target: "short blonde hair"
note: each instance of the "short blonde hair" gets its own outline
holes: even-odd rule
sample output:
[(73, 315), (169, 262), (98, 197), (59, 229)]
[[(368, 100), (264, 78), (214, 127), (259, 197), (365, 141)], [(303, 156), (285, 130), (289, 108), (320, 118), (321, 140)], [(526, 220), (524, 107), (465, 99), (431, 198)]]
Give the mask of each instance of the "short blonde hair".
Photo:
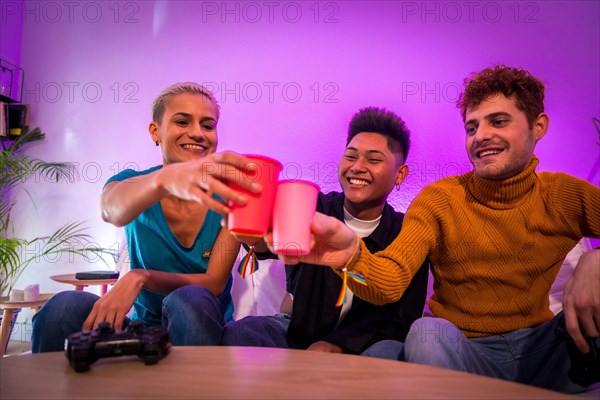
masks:
[(166, 103), (170, 97), (180, 94), (185, 93), (199, 94), (204, 96), (214, 104), (217, 110), (217, 121), (220, 116), (220, 108), (215, 98), (211, 92), (203, 86), (193, 82), (180, 82), (172, 85), (163, 90), (154, 100), (152, 106), (152, 118), (156, 123), (160, 124), (166, 108)]

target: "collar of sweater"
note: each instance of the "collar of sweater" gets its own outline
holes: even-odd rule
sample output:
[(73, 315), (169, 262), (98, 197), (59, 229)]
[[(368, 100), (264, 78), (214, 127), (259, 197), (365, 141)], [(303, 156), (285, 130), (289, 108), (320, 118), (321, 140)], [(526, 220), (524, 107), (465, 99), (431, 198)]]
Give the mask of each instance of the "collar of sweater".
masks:
[(537, 180), (537, 176), (535, 170), (539, 162), (538, 157), (534, 156), (526, 168), (517, 175), (507, 179), (501, 180), (486, 179), (477, 177), (471, 170), (471, 178), (467, 181), (468, 189), (475, 199), (484, 205), (493, 209), (508, 209), (516, 207), (522, 201), (524, 197), (531, 189)]

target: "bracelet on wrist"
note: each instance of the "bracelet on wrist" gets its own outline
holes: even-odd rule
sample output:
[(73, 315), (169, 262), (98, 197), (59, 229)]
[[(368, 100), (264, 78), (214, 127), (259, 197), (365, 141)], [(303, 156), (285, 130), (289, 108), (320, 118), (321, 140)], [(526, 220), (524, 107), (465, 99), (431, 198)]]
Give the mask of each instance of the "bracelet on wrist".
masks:
[(346, 296), (348, 285), (348, 277), (352, 278), (356, 282), (363, 285), (367, 286), (366, 280), (363, 275), (353, 272), (348, 271), (348, 268), (352, 263), (358, 256), (360, 252), (360, 248), (361, 238), (357, 235), (353, 253), (341, 269), (343, 282), (342, 283), (342, 287), (336, 303), (336, 307), (340, 307), (344, 304), (346, 300)]

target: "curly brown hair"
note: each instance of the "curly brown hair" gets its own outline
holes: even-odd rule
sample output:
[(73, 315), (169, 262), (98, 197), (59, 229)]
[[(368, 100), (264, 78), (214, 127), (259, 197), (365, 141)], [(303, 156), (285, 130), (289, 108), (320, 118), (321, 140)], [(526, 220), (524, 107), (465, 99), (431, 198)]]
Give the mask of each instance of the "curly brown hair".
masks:
[(492, 68), (487, 68), (465, 79), (465, 90), (459, 97), (457, 104), (465, 121), (467, 108), (478, 105), (489, 97), (496, 94), (502, 94), (509, 98), (514, 97), (517, 108), (525, 113), (531, 129), (534, 122), (539, 115), (544, 112), (544, 85), (540, 80), (533, 76), (527, 71), (502, 65), (498, 65)]

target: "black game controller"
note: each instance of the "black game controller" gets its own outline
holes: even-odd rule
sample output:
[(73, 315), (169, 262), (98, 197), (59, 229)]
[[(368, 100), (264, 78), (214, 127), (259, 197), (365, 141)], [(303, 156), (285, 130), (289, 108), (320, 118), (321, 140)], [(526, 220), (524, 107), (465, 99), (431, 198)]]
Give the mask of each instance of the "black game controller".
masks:
[(107, 321), (100, 323), (97, 329), (89, 332), (78, 332), (70, 335), (65, 342), (65, 355), (76, 372), (83, 372), (88, 370), (91, 364), (100, 358), (127, 355), (136, 355), (143, 359), (146, 365), (156, 364), (161, 359), (168, 354), (171, 345), (169, 339), (167, 330), (162, 327), (151, 327), (143, 326), (140, 321), (132, 321), (127, 328), (118, 334)]
[(560, 317), (555, 330), (557, 337), (566, 343), (568, 353), (571, 361), (571, 365), (568, 373), (571, 380), (581, 386), (587, 387), (595, 383), (600, 382), (600, 350), (598, 346), (598, 338), (585, 337), (586, 341), (590, 349), (589, 353), (582, 353), (576, 346), (573, 340), (567, 331), (564, 316)]

